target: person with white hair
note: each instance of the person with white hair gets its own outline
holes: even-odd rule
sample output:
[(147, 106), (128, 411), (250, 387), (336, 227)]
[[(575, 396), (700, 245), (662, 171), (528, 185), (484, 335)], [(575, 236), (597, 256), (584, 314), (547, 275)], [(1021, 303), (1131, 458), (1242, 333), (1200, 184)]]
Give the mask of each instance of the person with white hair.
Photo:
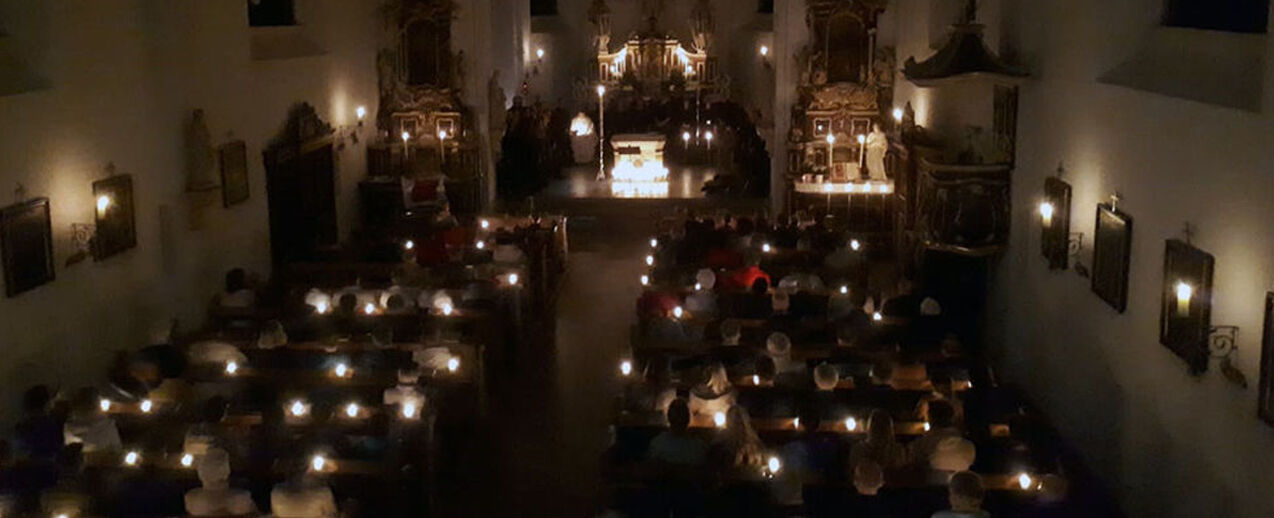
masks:
[(191, 490), (184, 495), (186, 514), (195, 517), (226, 517), (251, 516), (256, 514), (257, 510), (248, 491), (230, 487), (229, 478), (231, 472), (229, 456), (225, 450), (215, 448), (209, 450), (199, 458), (196, 470), (202, 486)]
[(702, 315), (711, 316), (716, 314), (718, 310), (717, 298), (713, 290), (716, 282), (716, 277), (713, 271), (709, 269), (700, 269), (696, 275), (695, 291), (686, 298), (685, 309), (696, 315)]
[(815, 385), (819, 391), (831, 391), (835, 389), (839, 382), (839, 371), (832, 365), (825, 362), (815, 367), (813, 374)]
[(271, 320), (264, 325), (258, 336), (257, 347), (263, 349), (270, 349), (281, 346), (286, 345), (289, 339), (287, 334), (281, 322), (275, 320)]
[(944, 475), (968, 470), (976, 460), (976, 446), (970, 441), (958, 436), (942, 438), (934, 448), (928, 462), (930, 469), (940, 478)]

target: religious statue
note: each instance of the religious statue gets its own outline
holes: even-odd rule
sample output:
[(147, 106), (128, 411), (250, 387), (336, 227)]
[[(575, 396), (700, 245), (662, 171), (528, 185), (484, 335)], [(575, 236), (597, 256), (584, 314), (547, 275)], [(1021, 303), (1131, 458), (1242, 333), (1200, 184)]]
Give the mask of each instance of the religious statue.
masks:
[(595, 27), (595, 49), (600, 52), (608, 52), (609, 48), (610, 34), (611, 29), (609, 16), (610, 10), (605, 0), (592, 0), (588, 13), (589, 20)]
[(873, 181), (883, 181), (887, 180), (885, 165), (885, 157), (888, 150), (888, 137), (881, 127), (880, 123), (873, 123), (871, 132), (867, 135), (865, 145), (866, 156), (865, 161), (869, 179)]
[(692, 11), (692, 33), (693, 45), (696, 51), (702, 53), (708, 53), (713, 42), (712, 37), (714, 26), (712, 17), (711, 6), (708, 0), (698, 0), (695, 5)]

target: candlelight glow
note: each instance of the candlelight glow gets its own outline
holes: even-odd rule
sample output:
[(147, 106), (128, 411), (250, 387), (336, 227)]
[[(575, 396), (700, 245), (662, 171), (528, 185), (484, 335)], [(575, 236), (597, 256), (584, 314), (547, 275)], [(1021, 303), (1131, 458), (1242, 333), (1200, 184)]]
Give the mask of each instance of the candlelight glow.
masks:
[(827, 134), (826, 139), (827, 143), (830, 145), (834, 144), (836, 141), (836, 137), (831, 134)]
[(481, 240), (478, 240), (475, 244), (476, 249), (480, 250), (484, 250), (485, 248), (485, 242)]
[(873, 320), (878, 322), (883, 320), (883, 315), (879, 312), (874, 312), (872, 316)]
[(852, 239), (850, 242), (850, 246), (852, 250), (857, 251), (861, 249), (861, 242), (856, 239)]
[(768, 56), (769, 52), (769, 47), (766, 45), (761, 45), (759, 49), (759, 52), (762, 57), (764, 57)]
[(441, 311), (444, 316), (448, 316), (452, 315), (454, 311), (454, 307), (450, 304), (446, 304), (442, 306)]
[(781, 470), (781, 463), (779, 459), (774, 456), (770, 456), (767, 462), (768, 471), (772, 474), (777, 473)]
[(149, 399), (145, 399), (140, 402), (139, 407), (142, 413), (150, 413), (153, 409), (153, 402)]
[(675, 306), (672, 312), (674, 317), (675, 318), (680, 319), (684, 315), (684, 311), (682, 307), (680, 306)]
[(441, 130), (438, 132), (438, 136), (440, 140), (445, 140), (448, 136), (447, 132), (445, 130)]
[(367, 315), (373, 315), (376, 310), (374, 303), (367, 303), (364, 307), (364, 313)]
[(760, 382), (759, 377), (759, 375), (755, 374), (753, 375), (752, 376), (752, 381), (755, 386), (759, 386)]
[(848, 287), (844, 285), (842, 285), (839, 290), (842, 295), (848, 294)]
[(406, 250), (410, 250), (414, 249), (414, 241), (410, 240), (407, 240), (403, 245)]
[(865, 144), (866, 140), (866, 136), (862, 134), (859, 134), (856, 138), (857, 142), (861, 145)]
[(130, 451), (126, 453), (123, 459), (124, 466), (135, 466), (139, 463), (141, 459), (140, 454), (136, 451)]
[(97, 210), (100, 212), (105, 212), (110, 206), (112, 202), (111, 198), (106, 195), (102, 195), (97, 198), (96, 203)]
[(687, 142), (689, 141), (691, 136), (689, 132), (683, 132), (682, 136), (683, 142)]
[(1188, 315), (1190, 311), (1190, 305), (1193, 294), (1193, 287), (1189, 284), (1183, 281), (1179, 281), (1175, 287), (1175, 291), (1177, 299), (1177, 313), (1182, 316)]
[(536, 48), (536, 55), (538, 59), (543, 59), (545, 53), (544, 49), (540, 48)]
[(762, 251), (765, 253), (770, 253), (772, 252), (772, 248), (770, 244), (765, 242), (762, 246)]
[(490, 222), (486, 219), (482, 219), (481, 221), (480, 219), (480, 226), (483, 230), (487, 230), (490, 226)]
[(926, 421), (926, 422), (923, 423), (923, 430), (927, 432), (931, 430), (931, 426), (930, 423)]
[(1049, 202), (1041, 202), (1038, 209), (1042, 219), (1043, 225), (1047, 227), (1051, 226), (1053, 216), (1055, 209), (1053, 205)]
[(892, 112), (893, 119), (897, 122), (901, 122), (904, 116), (904, 112), (902, 108), (894, 108)]
[(633, 368), (631, 360), (623, 360), (620, 365), (620, 370), (623, 376), (627, 376), (631, 375)]
[(712, 131), (706, 131), (704, 135), (705, 139), (710, 143), (713, 140), (714, 136)]
[(716, 427), (721, 428), (725, 427), (726, 421), (726, 417), (724, 412), (716, 412), (713, 416), (713, 421)]
[(410, 135), (408, 132), (404, 131), (401, 134), (401, 138), (404, 143), (405, 143), (410, 139)]
[(702, 285), (703, 284), (696, 282), (694, 286), (694, 290), (697, 291), (702, 291)]
[(300, 400), (294, 400), (289, 406), (289, 412), (292, 416), (297, 418), (305, 416), (309, 410), (309, 406)]
[(401, 409), (401, 413), (404, 418), (411, 419), (415, 418), (418, 410), (417, 406), (415, 402), (408, 401), (404, 403)]
[(192, 467), (194, 460), (193, 455), (189, 453), (185, 453), (180, 459), (180, 463), (182, 466), (187, 468)]
[(358, 418), (360, 411), (360, 406), (356, 403), (351, 402), (347, 404), (344, 410), (345, 415), (350, 418)]
[(658, 242), (657, 238), (652, 237), (649, 242), (651, 248), (657, 248), (658, 246)]
[(596, 90), (599, 97), (603, 97), (605, 95), (606, 91), (606, 87), (603, 85), (598, 85)]
[(650, 280), (648, 275), (641, 275), (640, 280), (641, 285), (644, 286), (648, 286)]
[(653, 266), (654, 262), (654, 257), (651, 255), (647, 255), (645, 259), (646, 264), (649, 266)]
[(507, 284), (511, 286), (516, 286), (519, 281), (519, 275), (516, 273), (509, 273), (506, 278)]
[(367, 110), (364, 106), (358, 106), (356, 109), (356, 115), (357, 119), (361, 121), (365, 118)]
[(460, 361), (458, 357), (451, 357), (447, 362), (447, 367), (448, 371), (452, 372), (456, 372), (460, 366)]
[[(316, 303), (315, 307), (316, 313), (321, 314), (326, 314), (330, 308), (328, 302), (319, 301), (321, 302)], [(234, 372), (229, 372), (232, 374)]]
[(108, 412), (111, 408), (112, 402), (108, 399), (102, 398), (99, 402), (99, 407), (102, 412)]
[(1029, 474), (1025, 473), (1020, 473), (1017, 478), (1017, 482), (1019, 486), (1022, 490), (1026, 490), (1030, 489), (1033, 485), (1033, 479)]
[(800, 418), (796, 416), (793, 420), (793, 428), (795, 429), (799, 429), (800, 427)]
[(333, 375), (339, 378), (346, 378), (349, 374), (349, 368), (347, 364), (343, 363), (339, 363), (334, 367), (333, 371)]
[(845, 427), (847, 431), (856, 431), (858, 427), (858, 424), (855, 418), (851, 416), (852, 417), (847, 417), (844, 421)]
[(327, 461), (325, 457), (321, 455), (314, 455), (311, 460), (311, 467), (313, 471), (317, 471), (321, 472), (325, 468)]
[[(237, 362), (233, 361), (228, 361), (225, 365), (225, 373), (228, 375), (232, 375), (236, 374), (239, 368)], [(319, 312), (322, 313), (326, 311), (325, 304), (324, 307), (321, 307)]]

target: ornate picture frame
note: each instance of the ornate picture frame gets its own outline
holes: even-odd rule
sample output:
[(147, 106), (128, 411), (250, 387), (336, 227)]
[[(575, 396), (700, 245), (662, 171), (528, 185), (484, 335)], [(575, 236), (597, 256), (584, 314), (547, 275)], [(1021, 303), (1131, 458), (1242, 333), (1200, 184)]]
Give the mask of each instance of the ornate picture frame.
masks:
[(1267, 292), (1265, 299), (1262, 337), (1261, 342), (1261, 362), (1258, 392), (1258, 417), (1269, 425), (1274, 426), (1274, 292)]
[(95, 261), (102, 261), (136, 247), (136, 234), (134, 204), (134, 194), (131, 174), (113, 176), (93, 183), (92, 187), (95, 210), (95, 222), (96, 228), (92, 248)]
[(1171, 239), (1165, 242), (1164, 267), (1160, 320), (1159, 341), (1187, 362), (1193, 374), (1198, 374), (1207, 370), (1209, 354), (1208, 339), (1211, 328), (1213, 277), (1215, 260), (1213, 256), (1183, 241)]
[(2, 254), (5, 291), (7, 297), (14, 297), (48, 283), (55, 279), (49, 199), (42, 197), (19, 203), (0, 209), (0, 256)]
[(1067, 270), (1069, 266), (1070, 215), (1071, 207), (1072, 188), (1067, 182), (1055, 177), (1050, 177), (1045, 180), (1044, 193), (1044, 201), (1052, 207), (1052, 215), (1047, 220), (1041, 216), (1041, 249), (1043, 256), (1048, 260), (1049, 270)]
[(246, 143), (240, 139), (223, 145), (218, 148), (218, 152), (222, 189), (223, 207), (227, 208), (247, 201), (250, 196), (250, 187), (248, 177), (247, 164)]
[(1127, 306), (1129, 269), (1133, 226), (1133, 218), (1108, 204), (1098, 204), (1096, 211), (1091, 281), (1091, 290), (1119, 313), (1125, 313)]

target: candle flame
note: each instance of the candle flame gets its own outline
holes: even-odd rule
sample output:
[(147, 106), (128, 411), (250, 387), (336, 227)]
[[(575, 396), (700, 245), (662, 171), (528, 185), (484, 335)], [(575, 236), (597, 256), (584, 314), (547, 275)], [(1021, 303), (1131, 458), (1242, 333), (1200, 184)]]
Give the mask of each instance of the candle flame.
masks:
[(1022, 490), (1026, 490), (1031, 488), (1033, 484), (1032, 478), (1029, 474), (1025, 473), (1018, 474), (1017, 481), (1019, 486)]
[(194, 460), (193, 454), (186, 453), (181, 457), (180, 462), (182, 466), (187, 468), (192, 467)]
[(359, 416), (360, 408), (358, 404), (351, 402), (345, 408), (345, 413), (347, 417), (352, 418), (356, 418)]
[(716, 427), (721, 428), (725, 427), (726, 421), (726, 415), (722, 412), (716, 412), (713, 416), (713, 420)]
[(858, 427), (858, 424), (855, 418), (851, 416), (846, 418), (844, 422), (847, 431), (856, 431)]
[(632, 372), (633, 368), (631, 360), (623, 360), (620, 365), (621, 373), (625, 376), (629, 376)]
[(448, 371), (453, 372), (453, 373), (457, 371), (460, 365), (460, 360), (456, 357), (451, 357), (447, 363), (447, 367)]
[(150, 413), (153, 408), (153, 403), (150, 399), (146, 399), (141, 401), (139, 406), (141, 411), (144, 413)]
[[(228, 361), (225, 366), (225, 374), (232, 375), (236, 374), (239, 367), (236, 361)], [(325, 312), (326, 308), (326, 304), (321, 304), (321, 308), (318, 308), (320, 313)]]

